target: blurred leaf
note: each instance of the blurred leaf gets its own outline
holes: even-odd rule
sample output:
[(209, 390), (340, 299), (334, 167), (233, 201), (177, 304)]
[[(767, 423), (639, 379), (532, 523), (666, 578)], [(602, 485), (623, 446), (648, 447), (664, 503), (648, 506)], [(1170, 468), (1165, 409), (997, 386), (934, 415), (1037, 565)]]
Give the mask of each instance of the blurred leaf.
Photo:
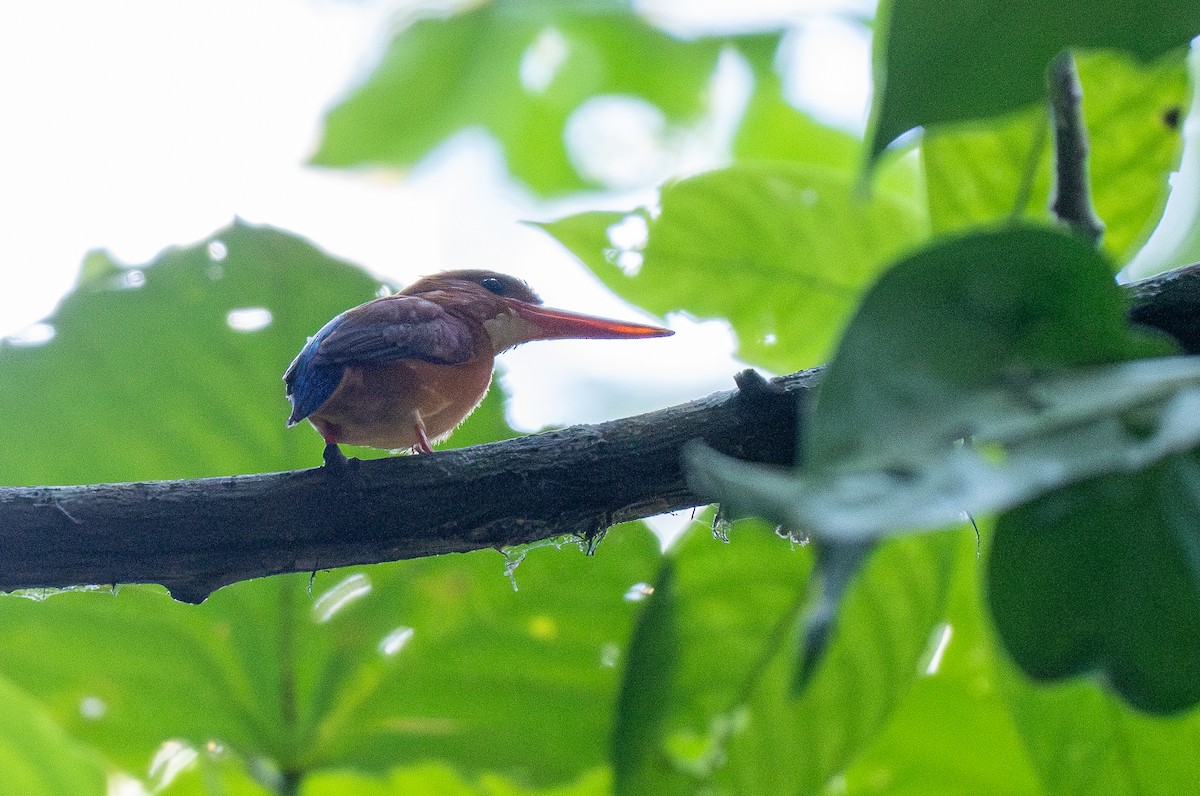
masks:
[(413, 796), (417, 794), (435, 794), (439, 796), (607, 796), (610, 792), (610, 778), (607, 771), (598, 769), (586, 773), (573, 783), (549, 788), (527, 788), (495, 775), (483, 775), (477, 784), (470, 784), (452, 769), (440, 764), (432, 763), (405, 769), (396, 770), (386, 777), (376, 778), (359, 774), (338, 772), (324, 773), (313, 777), (305, 783), (300, 796), (342, 796), (349, 793), (358, 796)]
[(581, 189), (591, 181), (578, 173), (563, 136), (569, 118), (588, 98), (615, 94), (647, 101), (673, 126), (695, 121), (705, 109), (705, 94), (724, 40), (712, 38), (678, 40), (646, 24), (620, 0), (533, 3), (493, 0), (448, 18), (422, 18), (398, 34), (374, 73), (328, 114), (322, 144), (313, 159), (316, 164), (334, 167), (374, 164), (406, 167), (415, 163), (446, 138), (463, 129), (479, 126), (491, 132), (504, 148), (512, 173), (542, 194)]
[[(982, 566), (977, 539), (970, 534), (958, 534), (954, 570), (943, 623), (935, 630), (924, 669), (877, 739), (846, 773), (844, 793), (848, 796), (875, 794), (925, 796), (985, 793), (1000, 796), (1039, 796), (1047, 792), (1042, 785), (1042, 772), (1034, 769), (1025, 746), (1026, 737), (1017, 729), (998, 668), (1000, 652), (988, 630), (979, 583)], [(981, 529), (986, 540), (991, 526), (983, 520)], [(1052, 730), (1046, 727), (1046, 741), (1052, 740)]]
[[(64, 732), (54, 721), (47, 717), (41, 706), (6, 679), (0, 678), (0, 703), (5, 707), (0, 716), (0, 796), (59, 796), (66, 793), (75, 796), (103, 795), (106, 791), (105, 767), (101, 758)], [(73, 706), (78, 711), (88, 711), (91, 706), (77, 704)]]
[(798, 663), (793, 682), (793, 690), (797, 695), (803, 691), (826, 654), (836, 628), (841, 606), (848, 590), (876, 548), (874, 541), (842, 543), (817, 540), (814, 545), (815, 555), (815, 574), (821, 590), (807, 610), (799, 646)]
[[(820, 540), (848, 547), (892, 534), (960, 525), (965, 514), (979, 515), (1002, 511), (1102, 474), (1126, 474), (1200, 446), (1200, 365), (1192, 356), (1132, 361), (1100, 368), (1030, 376), (1017, 382), (959, 392), (947, 389), (937, 412), (919, 410), (887, 439), (871, 440), (876, 450), (792, 472), (735, 459), (696, 443), (684, 452), (689, 483), (698, 496), (722, 502), (734, 516), (757, 515)], [(854, 557), (853, 549), (839, 552)]]
[(1192, 455), (1178, 455), (1136, 473), (1106, 476), (1043, 497), (1000, 517), (988, 570), (989, 597), (999, 633), (1009, 651), (1026, 672), (1039, 679), (1057, 679), (1095, 671), (1135, 707), (1157, 713), (1176, 712), (1200, 703), (1200, 660), (1194, 645), (1200, 634), (1200, 462)]
[(818, 793), (868, 748), (921, 670), (931, 635), (941, 616), (951, 570), (953, 537), (943, 535), (887, 542), (875, 554), (850, 589), (829, 650), (800, 698), (791, 697), (796, 661), (797, 637), (791, 633), (781, 653), (773, 656), (747, 696), (744, 726), (729, 740), (728, 763), (717, 771), (716, 781), (725, 793), (751, 793), (763, 796)]
[[(955, 796), (966, 793), (985, 793), (991, 796), (1037, 796), (1061, 791), (1043, 790), (1023, 751), (1021, 736), (1017, 733), (1003, 701), (980, 693), (962, 681), (922, 678), (916, 682), (885, 732), (846, 777), (845, 796), (886, 793), (890, 796)], [(1106, 793), (1101, 789), (1089, 793)]]
[[(1184, 141), (1182, 161), (1177, 174), (1172, 177), (1170, 201), (1155, 234), (1139, 254), (1128, 275), (1130, 279), (1143, 278), (1168, 269), (1200, 261), (1200, 125), (1188, 120), (1200, 113), (1200, 46), (1192, 46), (1187, 60), (1192, 91), (1188, 102), (1173, 117), (1168, 115), (1164, 121), (1175, 121), (1181, 128)], [(1187, 115), (1182, 112), (1186, 107)]]
[(1140, 714), (1094, 682), (1072, 682), (1055, 686), (1031, 685), (1015, 672), (1008, 672), (1004, 689), (1024, 745), (1047, 792), (1064, 796), (1101, 793), (1125, 796), (1148, 793), (1184, 796), (1191, 793), (1200, 775), (1200, 762), (1193, 753), (1200, 740), (1200, 711), (1196, 710), (1171, 719)]
[(1200, 702), (1200, 667), (1191, 642), (1200, 635), (1200, 570), (1194, 559), (1200, 544), (1200, 473), (1186, 453), (1200, 441), (1200, 370), (1190, 357), (1121, 361), (1163, 347), (1129, 328), (1103, 258), (1075, 239), (1040, 229), (1013, 229), (952, 241), (924, 251), (891, 270), (867, 295), (826, 374), (806, 434), (806, 466), (794, 474), (730, 459), (698, 446), (687, 456), (690, 484), (699, 495), (724, 502), (732, 513), (762, 516), (818, 538), (853, 541), (906, 530), (945, 527), (965, 512), (979, 514), (1019, 507), (1001, 518), (989, 579), (994, 609), (1004, 642), (1021, 665), (1036, 677), (1061, 678), (1099, 667), (1117, 691), (1139, 707), (1164, 713)]
[[(687, 455), (690, 483), (700, 496), (724, 502), (735, 515), (752, 513), (821, 539), (854, 542), (911, 529), (933, 529), (959, 523), (963, 512), (983, 513), (1011, 507), (1058, 487), (1097, 475), (1142, 466), (1194, 445), (1200, 434), (1193, 403), (1200, 399), (1200, 368), (1189, 358), (1167, 358), (1096, 367), (1100, 363), (1167, 349), (1127, 328), (1121, 295), (1100, 255), (1074, 239), (1045, 229), (1013, 229), (954, 240), (926, 249), (889, 271), (868, 293), (826, 373), (805, 434), (805, 467), (795, 473), (735, 460), (694, 445)], [(1125, 414), (1141, 412), (1139, 426), (1126, 427)]]
[[(618, 793), (696, 793), (725, 761), (729, 738), (744, 724), (743, 703), (761, 676), (763, 662), (777, 653), (796, 618), (812, 558), (804, 551), (793, 549), (763, 524), (747, 522), (736, 525), (729, 544), (715, 542), (705, 522), (697, 522), (672, 548), (667, 593), (657, 583), (641, 616), (626, 666), (616, 743), (634, 739), (636, 746), (613, 749)], [(637, 703), (640, 697), (656, 700), (650, 712)], [(665, 645), (657, 634), (668, 631), (670, 640)]]
[[(914, 441), (912, 432), (937, 423), (949, 402), (978, 390), (1019, 388), (1022, 380), (1063, 368), (1095, 366), (1170, 351), (1170, 346), (1131, 330), (1125, 318), (1125, 297), (1111, 279), (1108, 260), (1070, 236), (1035, 227), (1017, 227), (954, 239), (926, 248), (889, 271), (864, 299), (825, 376), (808, 433), (806, 462), (815, 467), (838, 467), (847, 462), (879, 460), (893, 464)], [(948, 439), (923, 440), (922, 451), (972, 433), (971, 427)]]
[(644, 211), (584, 213), (541, 225), (579, 258), (615, 292), (657, 314), (683, 310), (699, 317), (727, 318), (739, 336), (739, 357), (781, 373), (817, 364), (827, 356), (859, 296), (891, 260), (923, 239), (926, 222), (911, 198), (879, 189), (868, 202), (857, 195), (851, 173), (802, 164), (763, 163), (739, 165), (668, 184), (661, 189), (661, 214)]
[[(1180, 131), (1165, 120), (1166, 111), (1186, 105), (1187, 83), (1183, 52), (1171, 54), (1152, 66), (1140, 65), (1120, 53), (1084, 53), (1077, 59), (1084, 93), (1083, 106), (1090, 146), (1089, 169), (1095, 206), (1106, 226), (1103, 244), (1118, 266), (1130, 259), (1158, 221), (1169, 190), (1168, 177), (1179, 163)], [(951, 231), (1020, 218), (1049, 222), (1052, 158), (1046, 111), (1040, 106), (994, 121), (929, 129), (920, 147), (928, 185), (931, 220), (936, 231)]]
[(151, 776), (145, 778), (147, 789), (156, 796), (276, 796), (279, 789), (268, 786), (254, 776), (253, 766), (262, 766), (262, 761), (255, 760), (249, 767), (245, 760), (216, 744), (195, 749), (181, 744), (174, 751), (180, 758), (161, 763), (162, 746), (151, 765)]
[[(195, 247), (165, 250), (149, 267), (123, 268), (101, 252), (89, 255), (81, 282), (48, 320), (57, 332), (51, 341), (32, 348), (0, 344), (0, 396), (11, 419), (0, 432), (4, 449), (26, 452), (0, 461), (0, 483), (45, 484), (180, 478), (287, 469), (320, 462), (321, 442), (314, 434), (283, 428), (288, 410), (280, 375), (308, 336), (339, 311), (373, 297), (379, 283), (349, 264), (329, 257), (302, 240), (270, 228), (256, 228), (238, 222)], [(257, 308), (270, 311), (269, 324), (254, 331), (235, 331), (227, 321), (229, 312)]]
[(664, 560), (645, 606), (639, 617), (630, 643), (618, 702), (611, 757), (614, 779), (613, 792), (619, 795), (652, 793), (665, 795), (673, 791), (671, 772), (663, 766), (660, 746), (668, 718), (674, 673), (679, 657), (679, 642), (673, 561), (669, 558)]
[[(210, 740), (228, 745), (245, 758), (264, 757), (282, 770), (304, 772), (343, 765), (381, 772), (405, 760), (440, 759), (465, 772), (502, 771), (535, 785), (560, 781), (603, 763), (618, 675), (603, 661), (626, 643), (633, 607), (622, 598), (627, 588), (651, 572), (658, 556), (655, 540), (633, 526), (611, 534), (593, 559), (573, 548), (533, 550), (515, 574), (521, 590), (514, 593), (499, 556), (488, 552), (318, 573), (309, 597), (307, 575), (288, 576), (241, 583), (221, 590), (198, 608), (173, 602), (158, 588), (124, 587), (117, 593), (63, 593), (39, 602), (11, 597), (0, 600), (0, 670), (40, 700), (66, 730), (95, 745), (126, 770), (142, 772), (162, 740), (175, 737), (202, 749)], [(79, 715), (82, 699), (105, 706), (99, 719)]]
[[(799, 701), (792, 698), (792, 682), (797, 664), (795, 631), (812, 561), (806, 550), (793, 550), (762, 524), (738, 523), (728, 545), (717, 544), (700, 523), (676, 545), (670, 618), (679, 644), (674, 662), (652, 666), (652, 671), (673, 673), (657, 683), (669, 698), (666, 724), (658, 729), (652, 754), (641, 755), (636, 784), (652, 784), (654, 794), (709, 792), (767, 794), (812, 792), (853, 758), (870, 739), (917, 672), (916, 663), (938, 613), (949, 573), (946, 540), (940, 538), (886, 545), (851, 588), (846, 617), (833, 636), (831, 651)], [(643, 616), (644, 639), (651, 639), (661, 617), (650, 605)], [(654, 721), (661, 721), (661, 708), (654, 709)], [(636, 657), (630, 664), (632, 673), (639, 671)]]
[[(19, 347), (0, 342), (0, 398), (10, 419), (0, 431), (2, 448), (24, 453), (0, 459), (0, 483), (39, 485), (182, 478), (292, 469), (321, 464), (322, 441), (308, 426), (285, 429), (289, 409), (280, 377), (308, 337), (338, 312), (373, 298), (380, 283), (348, 262), (334, 259), (302, 239), (278, 230), (238, 222), (193, 247), (167, 249), (152, 263), (136, 268), (122, 267), (100, 252), (89, 255), (78, 289), (66, 297), (48, 322), (56, 329), (54, 339), (37, 347)], [(455, 444), (512, 435), (504, 420), (501, 395), (496, 391), (456, 436)], [(232, 328), (230, 312), (267, 309), (266, 326), (246, 332)]]
[[(1200, 739), (1200, 709), (1173, 719), (1141, 715), (1102, 689), (1099, 683), (1083, 680), (1054, 685), (1031, 684), (1000, 651), (983, 604), (977, 577), (982, 566), (974, 540), (962, 539), (939, 665), (932, 674), (919, 680), (875, 745), (848, 773), (845, 792), (851, 796), (879, 793), (898, 794), (980, 793), (1131, 796), (1143, 793), (1188, 794), (1200, 775), (1200, 762), (1191, 751)], [(985, 541), (989, 536), (987, 524), (983, 524)]]
[(769, 66), (769, 71), (756, 73), (756, 84), (743, 119), (737, 129), (733, 144), (734, 154), (739, 160), (782, 160), (831, 167), (851, 173), (858, 167), (863, 155), (862, 142), (851, 134), (820, 124), (807, 114), (792, 106), (782, 95), (781, 80)]
[[(738, 51), (748, 59), (754, 75), (754, 86), (744, 115), (737, 127), (732, 144), (734, 157), (739, 161), (766, 160), (781, 160), (832, 168), (845, 173), (849, 181), (857, 180), (866, 153), (864, 143), (859, 137), (821, 123), (787, 101), (783, 94), (782, 81), (775, 68), (776, 47), (750, 47), (751, 43), (743, 39), (738, 42)], [(893, 158), (879, 166), (874, 177), (874, 188), (918, 201), (924, 190), (923, 179), (917, 158)], [(778, 41), (772, 36), (771, 44)]]
[(880, 33), (876, 46), (876, 98), (872, 116), (869, 150), (872, 162), (896, 137), (916, 127), (1002, 115), (1035, 102), (1045, 95), (1045, 70), (1051, 58), (1066, 47), (1125, 49), (1143, 61), (1151, 61), (1174, 49), (1181, 50), (1200, 30), (1200, 6), (1188, 0), (1155, 0), (1134, 4), (1119, 0), (1085, 0), (1071, 4), (1031, 0), (1015, 3), (1002, 0), (894, 0), (880, 12)]

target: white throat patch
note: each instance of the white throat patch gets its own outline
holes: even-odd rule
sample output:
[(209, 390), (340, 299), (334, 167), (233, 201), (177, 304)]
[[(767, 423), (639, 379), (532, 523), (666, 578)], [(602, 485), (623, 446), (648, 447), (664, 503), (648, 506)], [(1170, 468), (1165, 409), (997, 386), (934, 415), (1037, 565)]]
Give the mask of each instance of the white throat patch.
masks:
[(483, 326), (492, 343), (494, 352), (498, 353), (530, 340), (537, 336), (540, 331), (539, 327), (519, 317), (510, 309), (497, 317), (483, 321)]

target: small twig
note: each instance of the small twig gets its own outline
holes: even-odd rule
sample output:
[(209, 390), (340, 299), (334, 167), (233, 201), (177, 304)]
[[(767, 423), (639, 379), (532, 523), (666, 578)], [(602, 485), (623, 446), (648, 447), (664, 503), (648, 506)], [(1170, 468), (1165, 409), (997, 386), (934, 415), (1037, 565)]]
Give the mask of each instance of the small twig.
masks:
[(1051, 114), (1054, 125), (1055, 172), (1056, 176), (1051, 208), (1056, 218), (1092, 244), (1098, 246), (1104, 231), (1103, 223), (1096, 214), (1092, 203), (1087, 166), (1088, 146), (1086, 131), (1082, 116), (1082, 92), (1074, 60), (1069, 51), (1064, 51), (1053, 60), (1049, 68), (1048, 87)]

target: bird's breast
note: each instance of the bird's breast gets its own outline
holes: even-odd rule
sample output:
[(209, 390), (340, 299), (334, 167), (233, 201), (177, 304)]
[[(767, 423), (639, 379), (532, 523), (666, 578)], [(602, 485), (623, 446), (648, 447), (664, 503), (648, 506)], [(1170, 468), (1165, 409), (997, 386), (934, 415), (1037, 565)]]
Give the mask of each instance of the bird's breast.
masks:
[(328, 441), (390, 449), (402, 449), (417, 445), (416, 424), (419, 418), (431, 440), (444, 437), (466, 418), (483, 399), (490, 384), (494, 361), (491, 352), (483, 352), (464, 363), (453, 365), (437, 365), (418, 360), (402, 360), (374, 365), (347, 366), (334, 394), (309, 419)]

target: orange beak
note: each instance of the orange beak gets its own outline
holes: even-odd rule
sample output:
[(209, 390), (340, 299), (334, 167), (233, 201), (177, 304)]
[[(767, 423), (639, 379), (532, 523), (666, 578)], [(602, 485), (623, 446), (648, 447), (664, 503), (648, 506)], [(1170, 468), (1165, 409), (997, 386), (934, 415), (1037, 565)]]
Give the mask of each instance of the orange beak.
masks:
[(615, 320), (551, 308), (520, 301), (511, 301), (510, 306), (518, 317), (536, 327), (539, 333), (529, 336), (529, 340), (576, 339), (624, 339), (660, 337), (675, 334), (670, 329), (624, 321)]

